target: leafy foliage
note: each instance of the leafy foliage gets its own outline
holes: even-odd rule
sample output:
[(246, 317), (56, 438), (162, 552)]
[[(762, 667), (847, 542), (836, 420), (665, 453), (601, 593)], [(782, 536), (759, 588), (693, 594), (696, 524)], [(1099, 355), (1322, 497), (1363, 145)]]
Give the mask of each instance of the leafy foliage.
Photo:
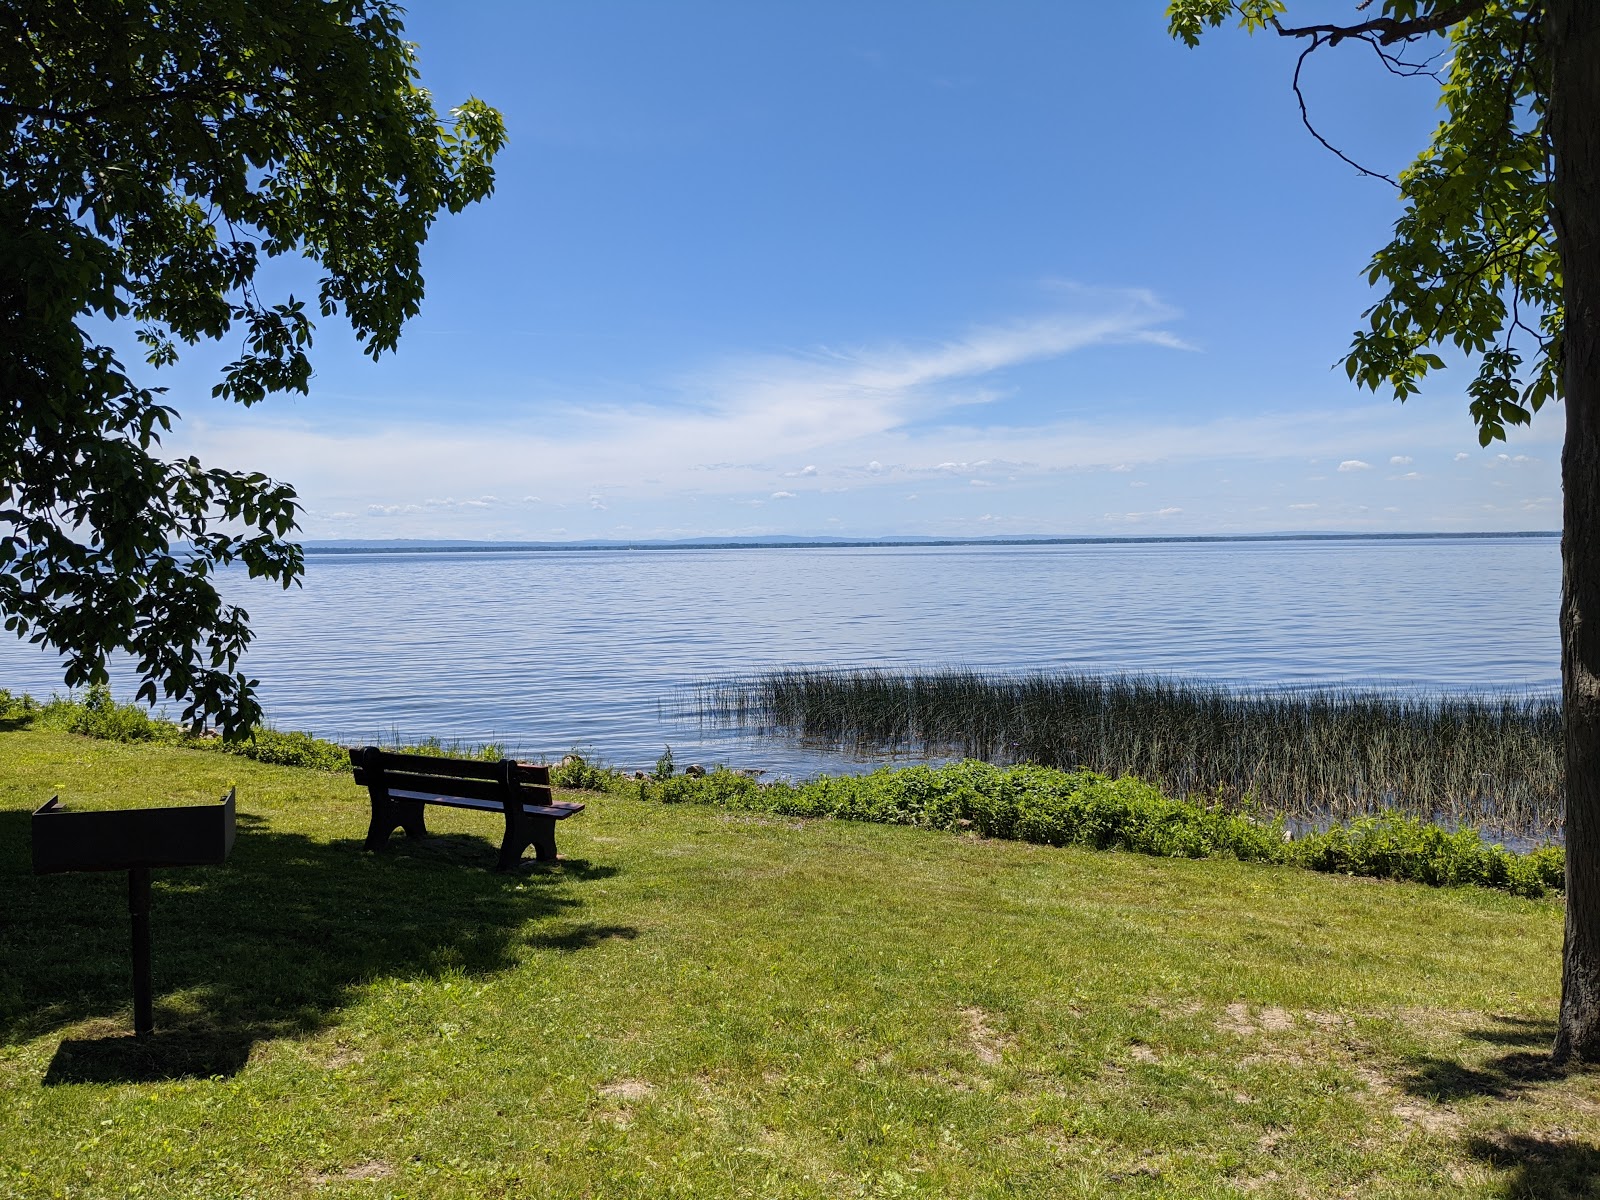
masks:
[(585, 757), (576, 753), (567, 754), (556, 766), (551, 768), (551, 779), (554, 786), (566, 789), (602, 792), (615, 788), (622, 778), (622, 773), (614, 768), (608, 768), (591, 762)]
[(725, 770), (641, 784), (641, 796), (664, 803), (696, 802), (743, 810), (969, 831), (985, 836), (1051, 845), (1123, 850), (1166, 857), (1202, 858), (1223, 855), (1251, 861), (1298, 865), (1317, 870), (1441, 885), (1475, 884), (1535, 897), (1564, 886), (1564, 864), (1561, 849), (1548, 845), (1523, 855), (1486, 842), (1469, 826), (1451, 832), (1412, 818), (1388, 813), (1290, 839), (1281, 817), (1267, 820), (1222, 807), (1169, 798), (1152, 786), (1129, 776), (1115, 779), (1090, 771), (1067, 772), (1030, 764), (1007, 768), (969, 760), (943, 767), (884, 768), (864, 776), (823, 777), (804, 784), (765, 783)]
[(313, 323), (301, 298), (265, 299), (254, 285), (263, 260), (297, 252), (321, 268), (316, 305), (323, 318), (342, 313), (369, 355), (390, 351), (424, 295), (419, 251), (436, 216), (487, 197), (504, 132), (498, 113), (473, 99), (440, 122), (393, 4), (378, 0), (177, 0), (154, 7), (117, 0), (17, 0), (0, 8), (0, 390), (6, 410), (0, 431), (0, 607), (8, 630), (62, 651), (68, 687), (104, 682), (109, 652), (129, 651), (141, 675), (140, 700), (183, 699), (185, 721), (216, 720), (230, 736), (261, 719), (253, 682), (235, 668), (251, 637), (247, 613), (219, 599), (213, 575), (229, 562), (288, 586), (302, 574), (293, 488), (258, 473), (206, 468), (193, 458), (163, 460), (159, 444), (177, 415), (158, 388), (135, 379), (107, 342), (115, 326), (129, 321), (152, 369), (175, 363), (182, 347), (242, 333), (241, 354), (225, 368), (212, 393), (250, 406), (274, 392), (308, 390)]
[(1540, 46), (1541, 1), (1453, 3), (1437, 0), (1385, 0), (1375, 18), (1358, 12), (1347, 26), (1286, 27), (1277, 18), (1287, 7), (1278, 0), (1173, 0), (1167, 10), (1171, 33), (1193, 47), (1206, 27), (1218, 27), (1235, 15), (1249, 32), (1268, 28), (1307, 41), (1306, 52), (1346, 40), (1366, 41), (1399, 74), (1435, 74), (1429, 65), (1393, 54), (1388, 47), (1444, 32), (1450, 49), (1441, 77), (1443, 117), (1425, 150), (1397, 180), (1403, 209), (1390, 242), (1373, 255), (1366, 277), (1384, 293), (1366, 313), (1366, 327), (1357, 331), (1343, 363), (1350, 378), (1373, 391), (1387, 386), (1401, 401), (1418, 392), (1423, 377), (1446, 364), (1438, 351), (1448, 346), (1475, 359), (1478, 369), (1467, 391), (1482, 445), (1505, 437), (1508, 425), (1526, 425), (1545, 403), (1562, 395), (1563, 273), (1550, 214), (1551, 165), (1546, 136), (1547, 88)]

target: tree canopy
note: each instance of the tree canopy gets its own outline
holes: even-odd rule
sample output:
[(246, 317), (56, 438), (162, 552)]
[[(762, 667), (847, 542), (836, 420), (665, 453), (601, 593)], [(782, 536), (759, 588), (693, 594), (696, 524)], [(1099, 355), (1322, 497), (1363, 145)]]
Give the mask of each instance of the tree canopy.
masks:
[[(1303, 41), (1293, 82), (1299, 97), (1299, 71), (1314, 50), (1347, 42), (1365, 45), (1388, 70), (1403, 76), (1428, 76), (1439, 80), (1444, 117), (1415, 161), (1391, 181), (1403, 208), (1390, 240), (1368, 263), (1368, 281), (1383, 288), (1343, 361), (1350, 378), (1373, 391), (1388, 386), (1399, 400), (1416, 393), (1424, 376), (1446, 364), (1437, 350), (1449, 345), (1476, 359), (1476, 374), (1469, 385), (1470, 409), (1483, 445), (1505, 437), (1508, 425), (1526, 425), (1545, 402), (1562, 394), (1562, 268), (1551, 221), (1550, 156), (1545, 125), (1547, 95), (1540, 32), (1542, 3), (1430, 3), (1425, 0), (1387, 0), (1379, 15), (1341, 25), (1295, 25), (1279, 19), (1288, 9), (1283, 0), (1174, 0), (1167, 9), (1171, 33), (1194, 47), (1206, 26), (1218, 27), (1234, 16), (1249, 32), (1268, 30)], [(1440, 33), (1449, 38), (1447, 47), (1422, 41)], [(1365, 174), (1384, 177), (1345, 158)]]
[[(218, 596), (216, 570), (229, 562), (288, 587), (302, 575), (293, 487), (260, 474), (161, 456), (161, 438), (178, 416), (155, 377), (201, 340), (237, 339), (238, 356), (223, 369), (211, 393), (250, 406), (277, 392), (308, 392), (314, 320), (305, 298), (261, 294), (256, 275), (266, 259), (297, 254), (316, 266), (315, 316), (343, 316), (371, 357), (391, 350), (424, 296), (419, 253), (435, 218), (488, 197), (505, 130), (498, 112), (473, 98), (441, 118), (420, 82), (415, 48), (404, 40), (399, 8), (383, 0), (167, 0), (155, 5), (116, 0), (12, 0), (0, 8), (0, 452), (0, 603), (7, 629), (62, 652), (67, 686), (105, 681), (109, 654), (126, 650), (140, 675), (139, 699), (180, 699), (186, 721), (213, 720), (231, 737), (260, 720), (254, 682), (237, 668), (251, 637), (247, 613)], [(145, 361), (137, 372), (118, 356), (135, 347)]]

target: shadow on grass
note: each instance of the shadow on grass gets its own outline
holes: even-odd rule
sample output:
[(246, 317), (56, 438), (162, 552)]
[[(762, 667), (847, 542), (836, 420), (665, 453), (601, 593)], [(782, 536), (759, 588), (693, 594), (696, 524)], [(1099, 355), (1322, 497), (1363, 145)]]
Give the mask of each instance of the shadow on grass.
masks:
[(1600, 1150), (1590, 1144), (1569, 1139), (1522, 1134), (1502, 1134), (1491, 1137), (1468, 1138), (1467, 1149), (1470, 1154), (1497, 1169), (1508, 1173), (1501, 1182), (1501, 1194), (1508, 1197), (1537, 1197), (1541, 1200), (1561, 1200), (1565, 1198), (1592, 1197), (1597, 1194), (1596, 1181), (1600, 1179)]
[(1499, 1046), (1518, 1047), (1472, 1067), (1452, 1058), (1422, 1057), (1414, 1059), (1401, 1083), (1410, 1094), (1444, 1103), (1474, 1097), (1509, 1099), (1521, 1096), (1542, 1084), (1558, 1081), (1583, 1068), (1556, 1064), (1549, 1053), (1557, 1029), (1552, 1021), (1499, 1016), (1494, 1027), (1466, 1031), (1465, 1038)]
[(536, 948), (567, 952), (585, 949), (607, 940), (632, 940), (638, 936), (638, 930), (629, 926), (594, 924), (581, 924), (565, 931), (536, 934), (528, 939), (528, 944)]
[(125, 873), (31, 875), (28, 813), (0, 811), (0, 894), (5, 900), (0, 926), (0, 1044), (16, 1044), (88, 1022), (61, 1044), (45, 1082), (136, 1080), (233, 1074), (242, 1067), (257, 1040), (309, 1033), (328, 1025), (360, 986), (379, 978), (433, 978), (449, 972), (483, 975), (510, 969), (533, 947), (578, 950), (608, 938), (637, 936), (636, 929), (579, 924), (529, 936), (527, 922), (549, 919), (581, 905), (573, 886), (615, 874), (615, 869), (574, 859), (500, 875), (491, 871), (497, 848), (483, 838), (455, 835), (396, 843), (382, 854), (365, 854), (355, 839), (326, 843), (273, 829), (241, 812), (236, 848), (224, 866), (154, 871), (152, 930), (156, 1034), (140, 1042), (130, 1037), (131, 957)]

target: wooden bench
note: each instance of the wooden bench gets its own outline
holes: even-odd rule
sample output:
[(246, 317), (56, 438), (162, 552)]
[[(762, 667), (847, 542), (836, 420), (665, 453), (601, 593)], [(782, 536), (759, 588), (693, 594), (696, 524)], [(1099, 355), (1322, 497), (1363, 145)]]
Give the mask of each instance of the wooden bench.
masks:
[(424, 808), (430, 804), (503, 813), (506, 826), (496, 869), (507, 870), (514, 866), (531, 843), (538, 861), (556, 861), (555, 823), (584, 810), (585, 804), (555, 800), (548, 767), (505, 759), (489, 762), (387, 752), (373, 746), (349, 751), (356, 783), (367, 787), (371, 800), (371, 821), (365, 845), (369, 851), (383, 846), (397, 827), (411, 837), (425, 837)]

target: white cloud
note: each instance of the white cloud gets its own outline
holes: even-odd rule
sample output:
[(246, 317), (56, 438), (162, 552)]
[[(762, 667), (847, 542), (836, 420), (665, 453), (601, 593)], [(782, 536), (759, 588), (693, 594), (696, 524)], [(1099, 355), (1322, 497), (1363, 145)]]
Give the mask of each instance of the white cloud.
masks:
[(1154, 519), (1164, 519), (1173, 517), (1183, 513), (1183, 509), (1179, 507), (1164, 507), (1157, 510), (1120, 513), (1103, 513), (1103, 519), (1116, 523), (1131, 523), (1135, 524)]
[(1471, 456), (1465, 452), (1459, 452), (1454, 456), (1453, 461), (1460, 462), (1469, 460)]
[[(1051, 405), (972, 402), (972, 396), (1009, 397), (1016, 388), (977, 389), (977, 376), (1094, 345), (1150, 344), (1139, 336), (1167, 315), (1147, 298), (1128, 292), (1094, 315), (1060, 314), (980, 329), (942, 344), (732, 359), (676, 381), (634, 381), (627, 404), (588, 394), (582, 403), (529, 400), (493, 424), (396, 422), (383, 426), (323, 423), (314, 403), (282, 413), (214, 406), (181, 424), (168, 441), (169, 449), (221, 465), (258, 469), (295, 483), (310, 516), (364, 511), (390, 532), (412, 536), (468, 536), (521, 526), (529, 539), (559, 536), (544, 520), (563, 519), (565, 536), (591, 535), (612, 527), (576, 513), (647, 506), (664, 537), (710, 528), (700, 502), (785, 497), (779, 480), (832, 479), (855, 485), (849, 517), (853, 529), (881, 522), (880, 532), (909, 531), (906, 517), (890, 517), (905, 482), (916, 482), (930, 522), (956, 520), (935, 502), (1001, 478), (1018, 507), (1009, 520), (1045, 532), (1093, 528), (1106, 473), (1160, 472), (1163, 490), (1205, 464), (1207, 478), (1182, 484), (1215, 490), (1217, 475), (1240, 481), (1296, 471), (1312, 449), (1347, 473), (1371, 469), (1357, 454), (1375, 443), (1406, 444), (1436, 460), (1461, 445), (1465, 420), (1455, 404), (1341, 404), (1318, 410), (1287, 396), (1281, 409), (1216, 416), (1162, 403), (1086, 403), (1067, 415), (1031, 416)], [(1199, 532), (1228, 528), (1212, 498), (1186, 500), (1182, 524)], [(1530, 448), (1518, 467), (1534, 472), (1552, 435), (1514, 431), (1514, 449)], [(1157, 519), (1160, 510), (1107, 516), (1109, 520)], [(1550, 487), (1526, 476), (1525, 496)], [(1285, 475), (1278, 485), (1299, 491), (1305, 481)], [(323, 536), (308, 518), (306, 537)], [(1351, 479), (1351, 491), (1376, 484)]]
[(781, 499), (794, 498), (796, 494), (792, 492), (780, 490), (772, 493), (770, 499)]
[(1290, 510), (1314, 510), (1320, 507), (1318, 503), (1312, 502), (1307, 502), (1303, 503), (1293, 503), (1288, 506)]
[(1404, 455), (1394, 455), (1389, 460), (1390, 465), (1399, 466), (1411, 465), (1413, 462), (1413, 457)]

